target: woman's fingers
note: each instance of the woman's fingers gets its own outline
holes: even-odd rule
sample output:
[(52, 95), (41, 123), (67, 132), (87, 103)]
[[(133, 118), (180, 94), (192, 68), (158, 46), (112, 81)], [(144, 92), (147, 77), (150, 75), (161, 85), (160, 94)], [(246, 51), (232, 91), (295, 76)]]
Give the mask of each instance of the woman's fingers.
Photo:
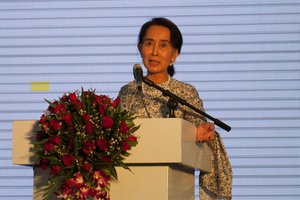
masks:
[(214, 139), (215, 138), (214, 135), (214, 131), (215, 127), (214, 124), (213, 124), (209, 122), (203, 122), (198, 126), (197, 131), (197, 140), (200, 142), (206, 142)]

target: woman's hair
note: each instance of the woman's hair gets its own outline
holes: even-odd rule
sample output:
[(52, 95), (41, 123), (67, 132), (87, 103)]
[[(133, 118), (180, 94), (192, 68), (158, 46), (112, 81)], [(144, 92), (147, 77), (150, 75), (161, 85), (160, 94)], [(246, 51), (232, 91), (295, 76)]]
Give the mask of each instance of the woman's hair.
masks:
[[(173, 22), (168, 19), (164, 18), (153, 18), (153, 19), (145, 23), (141, 28), (138, 38), (138, 43), (139, 45), (143, 43), (143, 39), (145, 35), (148, 28), (154, 25), (164, 26), (170, 30), (170, 41), (173, 47), (178, 50), (178, 54), (180, 54), (181, 49), (183, 41), (182, 35), (179, 29)], [(168, 72), (170, 76), (173, 76), (175, 74), (175, 70), (173, 64), (168, 67)]]

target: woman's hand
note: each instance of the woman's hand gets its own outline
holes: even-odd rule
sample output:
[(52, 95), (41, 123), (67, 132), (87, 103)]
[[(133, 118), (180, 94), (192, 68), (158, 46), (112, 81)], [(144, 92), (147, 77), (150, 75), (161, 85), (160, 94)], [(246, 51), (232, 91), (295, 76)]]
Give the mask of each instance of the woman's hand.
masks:
[(197, 129), (197, 133), (196, 137), (198, 142), (207, 142), (213, 140), (214, 140), (215, 136), (214, 133), (215, 127), (213, 123), (207, 122), (202, 122), (198, 125)]

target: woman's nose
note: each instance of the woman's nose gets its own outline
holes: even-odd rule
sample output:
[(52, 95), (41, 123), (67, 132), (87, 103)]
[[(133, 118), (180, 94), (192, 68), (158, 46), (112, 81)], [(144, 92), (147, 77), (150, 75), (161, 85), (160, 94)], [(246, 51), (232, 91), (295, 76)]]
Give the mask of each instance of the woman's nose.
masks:
[(158, 45), (153, 45), (152, 54), (152, 55), (157, 56), (158, 54), (159, 49)]

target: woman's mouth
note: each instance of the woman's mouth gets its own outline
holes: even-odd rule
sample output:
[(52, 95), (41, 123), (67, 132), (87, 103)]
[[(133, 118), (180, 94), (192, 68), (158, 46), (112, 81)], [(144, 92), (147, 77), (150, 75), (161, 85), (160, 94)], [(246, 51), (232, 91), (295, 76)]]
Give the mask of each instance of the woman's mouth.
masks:
[(160, 62), (156, 60), (149, 60), (149, 63), (152, 65), (158, 65)]

